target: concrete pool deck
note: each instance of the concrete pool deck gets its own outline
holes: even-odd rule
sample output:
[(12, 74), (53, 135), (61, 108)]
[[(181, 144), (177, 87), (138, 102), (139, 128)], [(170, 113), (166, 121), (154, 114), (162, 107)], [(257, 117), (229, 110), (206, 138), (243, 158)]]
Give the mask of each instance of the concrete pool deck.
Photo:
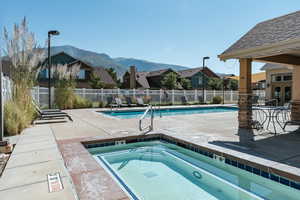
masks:
[[(24, 199), (76, 199), (78, 194), (80, 199), (90, 199), (87, 193), (90, 195), (96, 192), (103, 199), (127, 199), (120, 191), (116, 191), (117, 196), (107, 196), (101, 193), (101, 191), (91, 189), (92, 185), (87, 186), (84, 191), (79, 191), (76, 187), (79, 183), (73, 184), (74, 178), (71, 174), (76, 175), (79, 182), (89, 179), (100, 174), (99, 169), (90, 169), (91, 165), (80, 162), (80, 158), (81, 153), (78, 141), (87, 140), (95, 140), (116, 137), (132, 136), (141, 134), (138, 130), (138, 119), (121, 119), (109, 117), (96, 112), (102, 109), (81, 109), (66, 111), (72, 115), (74, 122), (44, 124), (39, 122), (33, 127), (26, 129), (20, 137), (4, 172), (0, 180), (0, 193), (1, 199), (19, 199), (20, 196)], [(255, 141), (252, 147), (241, 147), (238, 142), (239, 140), (238, 135), (237, 112), (227, 112), (225, 113), (217, 113), (184, 115), (156, 117), (154, 121), (154, 131), (168, 135), (194, 143), (208, 146), (210, 148), (221, 150), (225, 150), (234, 154), (240, 154), (254, 160), (276, 166), (292, 172), (300, 174), (300, 135), (296, 133), (283, 133), (277, 136), (266, 133), (256, 133)], [(61, 172), (64, 188), (61, 192), (48, 193), (48, 186), (46, 178), (47, 173), (52, 173), (57, 171)], [(63, 153), (62, 146), (71, 148), (73, 152), (79, 155), (74, 161), (67, 158), (71, 156)], [(102, 172), (104, 183), (115, 184), (109, 177), (105, 177)], [(79, 173), (74, 167), (77, 164), (84, 171)], [(64, 154), (62, 159), (61, 152)], [(78, 178), (78, 174), (82, 174)]]

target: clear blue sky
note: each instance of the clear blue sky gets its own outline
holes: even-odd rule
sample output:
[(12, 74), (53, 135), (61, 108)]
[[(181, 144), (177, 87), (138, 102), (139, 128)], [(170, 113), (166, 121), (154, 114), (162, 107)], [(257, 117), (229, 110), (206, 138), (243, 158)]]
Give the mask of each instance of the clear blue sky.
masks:
[[(211, 56), (207, 65), (217, 72), (238, 73), (238, 62), (234, 60), (225, 62), (218, 61), (217, 55), (221, 53), (244, 34), (252, 27), (259, 22), (298, 10), (300, 6), (300, 0), (288, 0), (282, 1), (274, 0), (167, 0), (41, 0), (4, 0), (0, 9), (0, 27), (5, 26), (11, 30), (13, 24), (20, 21), (25, 15), (28, 19), (30, 28), (36, 35), (40, 43), (44, 44), (49, 29), (58, 29), (62, 34), (53, 40), (53, 45), (72, 45), (84, 49), (108, 54), (113, 57), (130, 57), (165, 63), (176, 64), (192, 67), (200, 66), (202, 56)], [(254, 72), (258, 72), (261, 64), (254, 64)]]

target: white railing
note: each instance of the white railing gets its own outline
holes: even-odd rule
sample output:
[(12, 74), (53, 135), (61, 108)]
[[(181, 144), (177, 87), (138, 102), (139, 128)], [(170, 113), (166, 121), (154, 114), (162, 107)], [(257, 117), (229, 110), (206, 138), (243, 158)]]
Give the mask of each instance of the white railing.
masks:
[(3, 86), (2, 91), (3, 103), (4, 103), (12, 98), (12, 82), (8, 77), (4, 76), (2, 75), (4, 74), (1, 74), (2, 78), (2, 88)]
[[(186, 96), (188, 103), (199, 103), (203, 98), (205, 103), (211, 103), (214, 96), (219, 96), (223, 97), (223, 91), (213, 90), (204, 90), (204, 99), (202, 96), (203, 93), (202, 90), (152, 90), (148, 89), (144, 90), (134, 89), (84, 89), (75, 89), (75, 93), (93, 102), (100, 102), (107, 103), (107, 99), (116, 96), (123, 97), (127, 96), (135, 98), (138, 97), (143, 97), (149, 100), (152, 105), (159, 104), (182, 104), (182, 97)], [(48, 105), (48, 88), (42, 87), (34, 87), (32, 92), (34, 99), (42, 105)], [(231, 91), (224, 91), (224, 103), (238, 103), (238, 91)], [(265, 99), (265, 90), (255, 90), (252, 94), (259, 96), (260, 101)], [(54, 99), (54, 90), (52, 87), (52, 102)]]
[[(147, 109), (145, 110), (144, 114), (140, 117), (139, 122), (139, 130), (142, 131), (152, 131), (153, 129), (153, 127), (154, 113), (152, 105), (149, 105)], [(150, 124), (144, 127), (143, 126), (143, 121), (147, 116), (149, 112), (150, 114)]]

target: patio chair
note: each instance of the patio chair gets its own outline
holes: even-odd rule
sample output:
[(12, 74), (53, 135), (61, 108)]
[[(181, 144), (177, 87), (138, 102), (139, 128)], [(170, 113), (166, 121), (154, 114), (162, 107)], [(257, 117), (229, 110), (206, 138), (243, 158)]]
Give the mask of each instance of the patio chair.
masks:
[(259, 96), (252, 96), (251, 100), (252, 102), (253, 107), (254, 106), (258, 106), (259, 105), (258, 100), (259, 100)]
[(123, 103), (121, 98), (115, 98), (116, 104), (120, 107), (128, 107), (128, 104), (125, 104)]
[(32, 103), (37, 111), (40, 113), (45, 113), (43, 114), (48, 113), (54, 113), (61, 112), (61, 110), (57, 109), (41, 109), (37, 103), (33, 100), (32, 99)]
[(188, 103), (189, 105), (188, 100), (186, 96), (181, 96), (181, 103), (184, 105), (188, 105)]
[(130, 97), (126, 97), (126, 103), (131, 107), (137, 106), (138, 105), (133, 103), (131, 98)]
[(137, 97), (136, 99), (137, 101), (137, 105), (140, 106), (147, 106), (150, 104), (145, 104), (142, 98), (141, 97)]
[(113, 98), (111, 97), (107, 97), (107, 106), (108, 104), (111, 108), (111, 109), (116, 107), (120, 107), (119, 106), (118, 104), (113, 102)]

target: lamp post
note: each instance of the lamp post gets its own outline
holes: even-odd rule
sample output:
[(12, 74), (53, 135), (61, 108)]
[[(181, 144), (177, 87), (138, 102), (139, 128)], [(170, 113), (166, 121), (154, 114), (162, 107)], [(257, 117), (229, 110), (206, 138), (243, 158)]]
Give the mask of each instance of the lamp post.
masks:
[(56, 30), (51, 30), (49, 31), (48, 32), (48, 95), (49, 93), (48, 100), (48, 105), (50, 110), (51, 108), (51, 59), (50, 48), (51, 44), (50, 43), (51, 39), (51, 35), (59, 35), (59, 32)]
[(204, 71), (205, 65), (205, 60), (209, 59), (209, 57), (208, 56), (204, 57), (203, 58), (202, 73), (202, 101), (204, 105), (204, 97), (205, 83), (204, 79), (205, 79)]

